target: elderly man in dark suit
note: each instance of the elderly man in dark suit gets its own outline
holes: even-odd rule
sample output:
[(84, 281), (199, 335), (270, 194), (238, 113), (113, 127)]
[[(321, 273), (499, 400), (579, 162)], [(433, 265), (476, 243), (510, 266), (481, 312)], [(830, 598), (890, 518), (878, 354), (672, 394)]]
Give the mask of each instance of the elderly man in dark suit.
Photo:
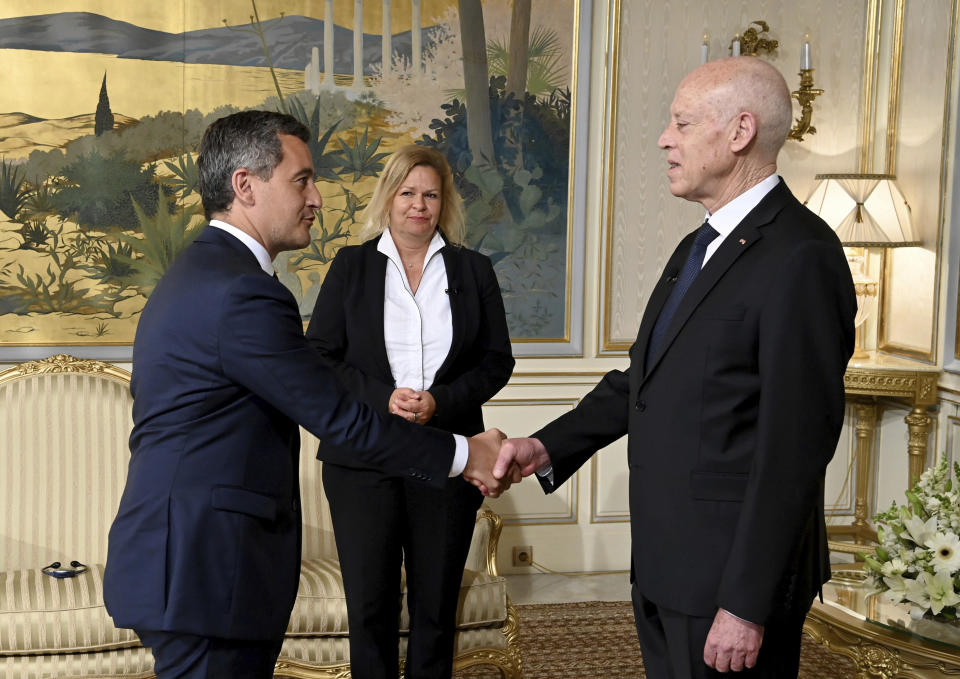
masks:
[[(441, 488), (448, 477), (462, 473), (478, 484), (489, 479), (495, 496), (502, 489), (490, 475), (500, 435), (492, 432), (469, 440), (378, 413), (347, 396), (325, 364), (306, 343), (295, 298), (274, 276), (271, 261), (280, 251), (305, 247), (321, 198), (315, 186), (307, 129), (288, 115), (249, 110), (215, 121), (204, 135), (199, 153), (200, 191), (209, 225), (172, 265), (151, 296), (140, 319), (133, 351), (131, 458), (126, 486), (110, 535), (104, 589), (106, 605), (117, 626), (133, 628), (153, 653), (158, 677), (271, 677), (298, 586), (301, 526), (298, 479), (299, 423), (332, 446), (319, 455), (345, 463), (355, 459), (389, 473)], [(351, 460), (337, 458), (337, 451), (348, 450)]]
[(754, 57), (709, 61), (680, 83), (671, 107), (671, 121), (658, 140), (666, 155), (671, 193), (704, 206), (707, 222), (680, 242), (651, 294), (626, 371), (611, 371), (577, 407), (528, 438), (506, 441), (494, 475), (506, 472), (508, 462), (521, 462), (525, 475), (537, 470), (547, 493), (568, 479), (593, 453), (628, 432), (634, 609), (645, 668), (650, 679), (706, 677), (733, 670), (755, 678), (797, 676), (802, 622), (816, 592), (829, 576), (823, 508), (824, 471), (834, 452), (844, 417), (843, 373), (853, 350), (855, 294), (841, 245), (829, 227), (799, 203), (776, 173), (777, 156), (791, 125), (791, 96), (779, 71)]

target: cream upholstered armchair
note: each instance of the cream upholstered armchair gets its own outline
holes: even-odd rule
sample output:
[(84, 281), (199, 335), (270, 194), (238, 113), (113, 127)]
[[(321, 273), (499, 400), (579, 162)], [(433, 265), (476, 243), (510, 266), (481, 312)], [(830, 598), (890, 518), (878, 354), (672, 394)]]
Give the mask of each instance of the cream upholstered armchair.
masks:
[[(131, 630), (115, 629), (102, 604), (102, 581), (108, 530), (122, 493), (129, 454), (127, 440), (132, 424), (128, 374), (107, 364), (58, 356), (46, 360), (26, 363), (0, 373), (0, 492), (3, 509), (0, 513), (0, 675), (6, 679), (36, 679), (42, 677), (151, 676), (152, 658)], [(88, 571), (74, 578), (57, 579), (41, 573), (42, 568), (56, 561), (66, 564), (76, 560), (88, 566)]]
[[(152, 657), (131, 631), (114, 628), (102, 602), (102, 581), (108, 530), (122, 494), (129, 456), (128, 439), (132, 423), (128, 373), (105, 363), (60, 355), (0, 372), (0, 570), (0, 676), (4, 679), (152, 677)], [(302, 431), (301, 482), (304, 515), (303, 558), (299, 593), (276, 672), (277, 676), (323, 679), (349, 679), (348, 634), (342, 584), (327, 506), (321, 487), (320, 465), (315, 459), (316, 439)], [(500, 529), (499, 517), (482, 507), (464, 575), (458, 619), (455, 666), (459, 669), (478, 664), (494, 664), (507, 679), (521, 678), (516, 612), (496, 571), (496, 552)], [(57, 579), (41, 571), (54, 561), (66, 565), (74, 560), (86, 565), (88, 570), (74, 577)], [(405, 606), (400, 628), (407, 623)]]

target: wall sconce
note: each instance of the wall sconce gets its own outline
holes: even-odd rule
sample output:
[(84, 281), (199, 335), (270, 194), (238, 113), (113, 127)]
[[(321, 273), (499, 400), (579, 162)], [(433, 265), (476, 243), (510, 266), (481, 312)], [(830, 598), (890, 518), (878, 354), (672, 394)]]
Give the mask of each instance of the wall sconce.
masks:
[[(801, 50), (800, 87), (791, 93), (801, 106), (801, 114), (788, 134), (788, 138), (801, 142), (806, 134), (816, 134), (816, 129), (812, 124), (813, 101), (825, 91), (814, 86), (810, 38), (807, 33), (803, 39)], [(737, 33), (729, 44), (728, 50), (731, 56), (759, 56), (763, 54), (773, 55), (779, 46), (779, 41), (766, 36), (770, 29), (769, 25), (764, 20), (755, 20), (741, 33)], [(706, 63), (707, 57), (708, 33), (705, 32), (701, 52), (701, 63)]]
[(801, 50), (800, 88), (791, 93), (801, 106), (801, 117), (797, 119), (787, 138), (802, 142), (804, 134), (816, 134), (816, 129), (812, 124), (813, 101), (825, 91), (814, 87), (813, 70), (811, 63), (811, 48), (809, 35), (805, 35)]
[[(819, 174), (814, 177), (818, 181), (805, 204), (836, 232), (845, 248), (856, 288), (858, 308), (855, 322), (857, 330), (854, 358), (866, 358), (870, 355), (865, 349), (865, 322), (871, 311), (871, 298), (878, 297), (879, 283), (868, 277), (866, 270), (866, 249), (918, 246), (922, 243), (914, 239), (912, 231), (910, 207), (895, 183), (895, 176), (882, 174)], [(851, 248), (864, 248), (860, 253)]]
[(764, 20), (757, 20), (752, 22), (742, 35), (738, 33), (732, 40), (728, 48), (731, 56), (758, 56), (761, 52), (773, 55), (779, 45), (778, 40), (762, 37), (766, 33), (770, 31), (769, 26)]

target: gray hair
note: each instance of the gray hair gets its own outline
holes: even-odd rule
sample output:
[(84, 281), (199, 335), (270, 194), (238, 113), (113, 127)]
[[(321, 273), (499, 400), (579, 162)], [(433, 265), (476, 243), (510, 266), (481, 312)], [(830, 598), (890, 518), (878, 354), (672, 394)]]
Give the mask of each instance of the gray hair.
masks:
[(270, 111), (250, 110), (233, 114), (214, 121), (206, 130), (201, 141), (197, 163), (199, 172), (199, 190), (206, 218), (210, 219), (212, 215), (229, 209), (235, 196), (232, 186), (232, 178), (235, 171), (244, 168), (263, 180), (269, 179), (274, 169), (283, 160), (282, 143), (278, 135), (292, 135), (309, 144), (310, 132), (306, 127), (290, 115)]

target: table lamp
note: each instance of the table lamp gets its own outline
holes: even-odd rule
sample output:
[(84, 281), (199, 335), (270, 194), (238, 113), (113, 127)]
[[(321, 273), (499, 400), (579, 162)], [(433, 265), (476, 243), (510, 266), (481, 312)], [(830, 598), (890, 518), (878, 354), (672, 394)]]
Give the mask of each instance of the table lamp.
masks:
[(910, 207), (895, 183), (895, 176), (884, 174), (819, 174), (814, 177), (818, 181), (805, 205), (824, 220), (837, 234), (846, 250), (856, 288), (858, 307), (856, 319), (856, 345), (853, 358), (865, 358), (869, 356), (865, 348), (865, 322), (871, 311), (870, 298), (878, 295), (879, 282), (867, 276), (864, 255), (852, 252), (849, 248), (883, 248), (919, 246), (920, 242), (915, 240), (912, 229)]

